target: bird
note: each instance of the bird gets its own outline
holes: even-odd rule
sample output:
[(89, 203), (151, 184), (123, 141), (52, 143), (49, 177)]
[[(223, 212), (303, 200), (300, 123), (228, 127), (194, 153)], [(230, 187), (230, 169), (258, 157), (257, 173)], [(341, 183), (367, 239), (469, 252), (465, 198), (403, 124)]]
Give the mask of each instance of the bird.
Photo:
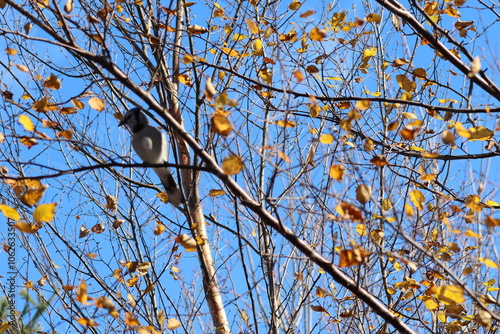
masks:
[[(162, 164), (168, 162), (168, 143), (165, 134), (159, 129), (150, 125), (148, 118), (141, 107), (135, 107), (126, 112), (123, 119), (118, 126), (126, 125), (132, 133), (132, 146), (134, 150), (144, 163), (153, 164)], [(153, 170), (158, 176), (164, 187), (170, 203), (178, 208), (183, 201), (182, 193), (176, 182), (169, 167), (154, 167)]]

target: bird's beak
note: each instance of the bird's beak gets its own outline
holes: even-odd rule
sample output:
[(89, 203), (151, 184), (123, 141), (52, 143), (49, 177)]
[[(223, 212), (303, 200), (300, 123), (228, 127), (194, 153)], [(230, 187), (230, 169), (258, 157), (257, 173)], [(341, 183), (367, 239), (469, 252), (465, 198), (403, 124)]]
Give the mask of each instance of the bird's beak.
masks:
[(122, 126), (126, 124), (126, 120), (124, 118), (118, 125), (118, 126)]

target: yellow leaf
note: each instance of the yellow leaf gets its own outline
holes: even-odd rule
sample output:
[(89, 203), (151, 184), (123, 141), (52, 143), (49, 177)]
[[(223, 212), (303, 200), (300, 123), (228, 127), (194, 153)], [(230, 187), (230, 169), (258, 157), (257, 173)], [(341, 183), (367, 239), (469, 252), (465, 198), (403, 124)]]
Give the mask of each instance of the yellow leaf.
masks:
[(14, 56), (19, 52), (16, 49), (8, 48), (7, 49), (6, 47), (5, 52), (8, 54), (12, 56)]
[(495, 262), (487, 258), (485, 258), (479, 257), (478, 260), (486, 265), (486, 266), (497, 269), (499, 268), (499, 265)]
[(471, 137), (471, 135), (467, 129), (463, 126), (461, 122), (456, 122), (455, 125), (455, 129), (458, 135), (462, 137), (467, 139)]
[(20, 220), (20, 215), (17, 210), (9, 206), (4, 204), (0, 204), (0, 210), (4, 215), (5, 217), (16, 221)]
[(330, 144), (334, 141), (334, 139), (333, 135), (329, 134), (322, 134), (319, 139), (320, 143), (329, 145)]
[(436, 288), (436, 292), (435, 296), (438, 301), (446, 305), (460, 304), (466, 300), (463, 296), (463, 288), (458, 286), (452, 285), (444, 285)]
[(209, 196), (211, 197), (220, 196), (226, 194), (226, 191), (225, 191), (221, 189), (211, 189), (209, 192)]
[(482, 126), (478, 126), (472, 128), (468, 130), (470, 136), (469, 139), (471, 141), (479, 140), (484, 141), (490, 140), (494, 135), (494, 132)]
[(247, 25), (249, 31), (253, 34), (257, 34), (259, 31), (258, 25), (253, 21), (248, 19), (245, 19), (245, 21)]
[(232, 126), (230, 122), (225, 115), (221, 112), (216, 112), (212, 118), (211, 123), (212, 121), (212, 132), (216, 133), (223, 136), (227, 136), (231, 133), (232, 129)]
[(359, 235), (364, 236), (368, 235), (367, 234), (367, 232), (366, 225), (364, 224), (358, 224), (356, 227), (356, 231)]
[(104, 101), (99, 98), (93, 97), (94, 98), (90, 98), (88, 102), (89, 102), (89, 106), (95, 110), (101, 112), (105, 109), (105, 105)]
[(279, 120), (274, 123), (282, 127), (295, 127), (296, 125), (296, 123), (292, 121), (284, 120)]
[(258, 38), (254, 40), (252, 44), (253, 50), (253, 55), (258, 56), (260, 56), (264, 54), (263, 49), (263, 43), (261, 39), (259, 38)]
[(167, 322), (167, 329), (172, 330), (179, 328), (182, 325), (181, 322), (174, 318), (169, 318)]
[(423, 296), (422, 299), (426, 308), (430, 310), (434, 310), (438, 308), (439, 307), (439, 303), (436, 301), (434, 297), (430, 296)]
[(371, 102), (372, 101), (366, 100), (360, 100), (356, 102), (356, 108), (359, 110), (365, 110), (369, 108), (370, 108)]
[(231, 48), (224, 47), (221, 49), (223, 53), (224, 53), (230, 57), (239, 57), (240, 55), (240, 53), (238, 51)]
[(5, 321), (0, 323), (0, 332), (4, 332), (8, 330), (6, 329), (9, 329), (11, 325), (10, 325), (9, 321)]
[(465, 236), (469, 237), (480, 238), (481, 236), (473, 231), (469, 229), (468, 229), (462, 234)]
[(35, 129), (35, 127), (29, 116), (23, 114), (18, 117), (18, 120), (23, 126), (27, 131), (34, 131)]
[(314, 27), (309, 33), (309, 38), (314, 41), (324, 41), (324, 40), (326, 36), (326, 31), (325, 29), (321, 29), (317, 27)]
[(410, 199), (414, 205), (414, 206), (420, 210), (423, 210), (424, 208), (424, 204), (425, 198), (422, 192), (418, 190), (414, 190), (410, 192)]
[(223, 159), (222, 164), (222, 168), (225, 174), (229, 175), (233, 175), (237, 174), (243, 169), (244, 165), (243, 161), (242, 160), (239, 156), (235, 155), (230, 155)]
[(382, 209), (385, 211), (389, 211), (392, 207), (393, 206), (390, 200), (386, 198), (382, 200)]
[(28, 233), (32, 234), (36, 232), (40, 228), (35, 227), (33, 224), (29, 224), (24, 222), (17, 222), (14, 226), (15, 228), (24, 233)]
[(258, 71), (258, 73), (261, 79), (267, 84), (271, 84), (273, 79), (273, 75), (271, 70), (267, 68), (263, 68)]
[(193, 84), (191, 79), (188, 75), (184, 74), (179, 74), (178, 77), (179, 82), (189, 87), (193, 87)]
[(377, 47), (371, 47), (373, 48), (365, 49), (363, 55), (366, 59), (366, 57), (371, 57), (377, 55)]
[(330, 177), (338, 181), (341, 181), (345, 173), (345, 167), (341, 165), (335, 164), (330, 167), (329, 174)]
[(37, 207), (34, 211), (33, 216), (33, 220), (36, 222), (49, 222), (53, 220), (57, 203), (49, 203), (45, 204), (42, 204)]
[(75, 98), (71, 99), (71, 101), (75, 108), (79, 109), (83, 109), (85, 107), (84, 103), (79, 100)]

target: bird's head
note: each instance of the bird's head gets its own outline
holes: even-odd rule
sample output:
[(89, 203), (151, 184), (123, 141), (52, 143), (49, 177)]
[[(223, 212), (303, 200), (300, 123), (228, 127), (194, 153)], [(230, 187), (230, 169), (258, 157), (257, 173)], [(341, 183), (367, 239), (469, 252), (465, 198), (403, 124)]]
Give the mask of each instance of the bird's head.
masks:
[(127, 125), (128, 128), (134, 133), (138, 132), (145, 126), (149, 125), (149, 121), (147, 117), (143, 112), (143, 109), (140, 107), (136, 107), (131, 109), (126, 112), (123, 119), (119, 124), (119, 126)]

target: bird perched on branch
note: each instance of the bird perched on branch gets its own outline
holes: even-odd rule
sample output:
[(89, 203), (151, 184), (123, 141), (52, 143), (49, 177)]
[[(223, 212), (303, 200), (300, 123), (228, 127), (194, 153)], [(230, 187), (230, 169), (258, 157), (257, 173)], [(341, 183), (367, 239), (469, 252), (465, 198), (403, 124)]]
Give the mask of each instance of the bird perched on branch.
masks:
[[(157, 128), (150, 125), (147, 117), (143, 112), (141, 107), (131, 108), (125, 115), (122, 122), (118, 126), (126, 125), (132, 131), (132, 146), (134, 150), (144, 163), (155, 164), (162, 164), (168, 162), (168, 143), (165, 134)], [(154, 167), (153, 169), (160, 179), (164, 187), (170, 202), (177, 208), (183, 200), (181, 191), (176, 182), (169, 167)]]

